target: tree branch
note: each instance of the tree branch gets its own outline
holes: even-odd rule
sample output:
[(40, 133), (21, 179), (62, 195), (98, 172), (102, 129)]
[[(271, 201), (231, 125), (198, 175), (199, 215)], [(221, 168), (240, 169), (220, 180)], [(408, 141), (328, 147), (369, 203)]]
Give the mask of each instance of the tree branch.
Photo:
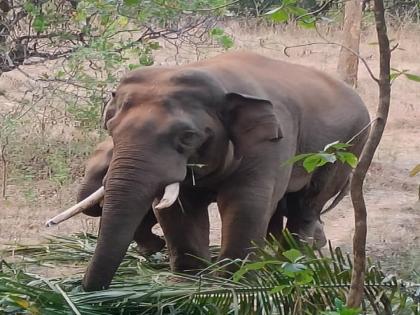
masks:
[(283, 53), (288, 57), (290, 57), (290, 56), (287, 52), (289, 49), (302, 47), (314, 45), (333, 45), (341, 47), (348, 50), (349, 51), (355, 55), (361, 60), (364, 65), (370, 76), (375, 82), (379, 82), (379, 79), (374, 75), (367, 62), (362, 56), (351, 49), (339, 43), (333, 42), (321, 37), (326, 42), (314, 42), (303, 44), (288, 46), (287, 46), (283, 49)]
[(380, 142), (386, 123), (389, 111), (391, 87), (390, 80), (390, 62), (391, 54), (384, 13), (384, 9), (383, 0), (374, 0), (374, 9), (376, 25), (376, 29), (378, 38), (380, 55), (380, 74), (378, 83), (379, 89), (379, 101), (376, 116), (376, 122), (373, 126), (357, 167), (354, 172), (351, 183), (351, 197), (354, 209), (355, 217), (355, 229), (353, 241), (353, 252), (354, 258), (352, 277), (352, 281), (349, 294), (347, 298), (347, 305), (352, 308), (358, 308), (362, 302), (364, 289), (364, 276), (366, 265), (366, 257), (367, 213), (366, 206), (363, 194), (363, 184), (367, 172), (373, 159), (376, 149)]

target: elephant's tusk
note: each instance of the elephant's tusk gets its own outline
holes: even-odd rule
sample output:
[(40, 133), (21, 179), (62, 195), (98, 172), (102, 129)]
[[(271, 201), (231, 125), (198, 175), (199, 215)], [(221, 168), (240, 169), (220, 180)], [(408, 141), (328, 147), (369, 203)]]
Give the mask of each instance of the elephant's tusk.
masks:
[(75, 205), (54, 217), (46, 222), (46, 226), (49, 227), (60, 223), (80, 213), (84, 210), (88, 208), (101, 201), (105, 195), (105, 191), (103, 186), (86, 198)]
[(180, 186), (181, 185), (177, 182), (169, 185), (165, 187), (164, 194), (161, 200), (156, 203), (158, 204), (154, 205), (154, 209), (158, 210), (170, 207), (177, 199), (179, 194)]

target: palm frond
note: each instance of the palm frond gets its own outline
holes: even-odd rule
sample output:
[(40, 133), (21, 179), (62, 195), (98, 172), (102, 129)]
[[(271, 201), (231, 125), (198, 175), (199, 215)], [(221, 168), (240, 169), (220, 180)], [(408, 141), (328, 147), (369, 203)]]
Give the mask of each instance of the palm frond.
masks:
[[(255, 248), (257, 258), (252, 261), (223, 261), (209, 266), (206, 271), (196, 275), (175, 274), (170, 272), (165, 253), (158, 254), (147, 260), (139, 256), (134, 247), (130, 248), (109, 290), (97, 292), (83, 292), (81, 288), (81, 274), (77, 273), (71, 277), (46, 278), (28, 271), (36, 265), (58, 268), (62, 266), (84, 266), (94, 250), (96, 238), (90, 235), (82, 234), (66, 237), (51, 237), (43, 244), (35, 246), (14, 246), (1, 254), (14, 263), (2, 261), (0, 275), (0, 310), (7, 314), (25, 313), (32, 314), (217, 314), (322, 314), (325, 310), (337, 310), (349, 291), (352, 265), (350, 257), (330, 245), (327, 253), (316, 252), (308, 246), (297, 243), (290, 234), (285, 232), (286, 246), (275, 241), (267, 241), (265, 246)], [(365, 296), (363, 311), (367, 314), (420, 314), (420, 285), (397, 280), (395, 276), (386, 276), (377, 265), (370, 262), (366, 271)], [(240, 269), (229, 278), (217, 276), (219, 270), (227, 264), (239, 264)]]

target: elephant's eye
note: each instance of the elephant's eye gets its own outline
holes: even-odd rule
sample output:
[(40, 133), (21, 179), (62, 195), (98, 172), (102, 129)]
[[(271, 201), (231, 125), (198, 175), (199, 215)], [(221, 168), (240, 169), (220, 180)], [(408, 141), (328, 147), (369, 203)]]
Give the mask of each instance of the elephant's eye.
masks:
[(176, 148), (178, 152), (183, 153), (189, 150), (194, 149), (199, 146), (201, 140), (200, 137), (198, 133), (192, 130), (186, 130), (181, 133), (177, 136), (176, 143)]
[(121, 108), (125, 109), (126, 110), (132, 107), (134, 104), (133, 100), (129, 99), (127, 99), (121, 104)]
[(184, 131), (181, 136), (180, 139), (181, 144), (190, 146), (193, 145), (195, 140), (198, 136), (196, 132), (192, 131)]

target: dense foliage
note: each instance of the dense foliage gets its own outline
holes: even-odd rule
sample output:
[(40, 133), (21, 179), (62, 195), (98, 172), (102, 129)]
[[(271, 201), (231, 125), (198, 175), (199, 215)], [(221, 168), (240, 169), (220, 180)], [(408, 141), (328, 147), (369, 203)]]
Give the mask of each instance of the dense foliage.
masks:
[[(139, 256), (134, 247), (129, 250), (110, 289), (99, 292), (84, 293), (80, 288), (81, 274), (94, 249), (96, 240), (92, 235), (77, 235), (69, 237), (53, 237), (43, 244), (34, 246), (18, 246), (3, 253), (6, 257), (1, 266), (0, 281), (0, 310), (6, 314), (22, 313), (27, 314), (247, 314), (360, 314), (361, 311), (348, 309), (342, 305), (350, 286), (351, 260), (337, 248), (330, 248), (328, 253), (317, 253), (307, 246), (300, 246), (286, 233), (288, 247), (284, 247), (277, 242), (268, 242), (264, 248), (257, 249), (258, 259), (252, 262), (240, 261), (224, 261), (212, 265), (196, 276), (170, 273), (165, 253), (159, 253), (147, 260)], [(385, 276), (378, 265), (370, 263), (366, 273), (365, 300), (362, 307), (365, 314), (419, 314), (420, 302), (420, 285), (397, 280), (394, 276)], [(36, 274), (49, 269), (70, 266), (75, 276), (49, 278)], [(231, 263), (240, 264), (240, 269), (229, 278), (217, 277), (217, 271)]]

